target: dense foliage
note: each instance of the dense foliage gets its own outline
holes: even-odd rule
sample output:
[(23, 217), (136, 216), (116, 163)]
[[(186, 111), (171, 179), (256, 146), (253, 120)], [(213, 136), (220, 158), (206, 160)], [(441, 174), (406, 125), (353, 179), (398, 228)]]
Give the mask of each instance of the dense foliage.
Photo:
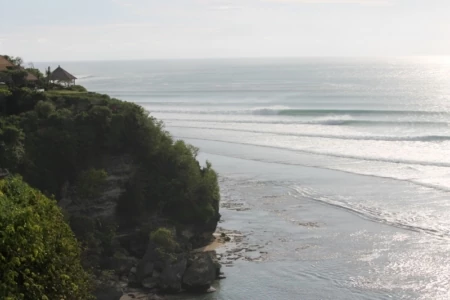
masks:
[[(60, 199), (64, 183), (76, 184), (91, 169), (104, 169), (106, 156), (130, 154), (138, 167), (132, 180), (127, 183), (127, 191), (119, 201), (118, 212), (125, 216), (157, 212), (181, 222), (205, 222), (218, 214), (219, 192), (216, 174), (209, 164), (202, 168), (195, 157), (197, 150), (181, 141), (175, 141), (163, 129), (162, 123), (149, 116), (142, 107), (94, 93), (75, 92), (71, 93), (41, 93), (24, 88), (10, 90), (11, 95), (0, 99), (0, 165), (14, 173), (20, 173), (28, 183), (46, 193)], [(94, 192), (95, 188), (84, 182), (83, 186), (89, 189), (88, 193)]]
[(8, 300), (63, 299), (90, 299), (88, 277), (80, 263), (80, 254), (77, 242), (70, 228), (64, 221), (63, 215), (54, 200), (50, 200), (37, 190), (31, 188), (18, 177), (0, 180), (0, 298)]
[[(6, 239), (0, 236), (0, 266), (6, 277), (0, 281), (0, 298), (4, 299), (8, 295), (14, 295), (12, 299), (46, 299), (44, 295), (49, 299), (87, 299), (86, 275), (80, 266), (80, 260), (97, 275), (108, 269), (108, 258), (118, 257), (130, 249), (118, 242), (119, 230), (143, 234), (144, 243), (151, 231), (150, 240), (160, 244), (165, 253), (178, 247), (172, 232), (162, 228), (155, 230), (150, 220), (161, 219), (173, 225), (210, 225), (218, 221), (220, 196), (216, 173), (208, 162), (203, 168), (196, 159), (197, 149), (180, 141), (175, 141), (164, 129), (162, 123), (153, 118), (140, 106), (87, 91), (81, 86), (64, 87), (51, 83), (39, 72), (30, 67), (26, 70), (39, 78), (34, 88), (24, 80), (25, 71), (16, 69), (0, 73), (0, 105), (0, 168), (4, 168), (13, 174), (20, 174), (24, 181), (41, 192), (32, 189), (16, 179), (2, 181), (0, 198), (0, 235), (4, 233)], [(114, 216), (100, 217), (90, 212), (98, 209), (99, 198), (106, 197), (103, 192), (111, 180), (121, 192), (117, 200)], [(82, 209), (69, 212), (66, 217), (83, 250), (80, 256), (78, 247), (54, 202), (43, 196), (62, 201), (68, 198)], [(130, 167), (119, 184), (109, 173), (120, 160), (126, 160)], [(2, 251), (5, 241), (19, 247), (15, 256), (10, 250)], [(8, 224), (22, 228), (24, 236), (9, 230)], [(55, 248), (46, 251), (47, 241), (41, 240), (42, 233)], [(33, 262), (40, 272), (24, 265)], [(29, 249), (22, 248), (29, 240), (31, 245)], [(7, 212), (5, 207), (18, 208)], [(22, 63), (20, 59), (12, 58), (18, 64)], [(56, 243), (55, 236), (63, 238)], [(63, 264), (73, 269), (67, 271)], [(70, 291), (71, 296), (66, 296), (65, 291)], [(68, 258), (59, 257), (63, 252)], [(36, 255), (40, 255), (39, 260), (37, 265)], [(23, 293), (29, 287), (31, 292)]]
[(172, 251), (178, 246), (174, 236), (172, 232), (168, 229), (163, 227), (157, 229), (150, 234), (150, 240), (159, 246), (164, 248), (166, 250), (170, 250)]

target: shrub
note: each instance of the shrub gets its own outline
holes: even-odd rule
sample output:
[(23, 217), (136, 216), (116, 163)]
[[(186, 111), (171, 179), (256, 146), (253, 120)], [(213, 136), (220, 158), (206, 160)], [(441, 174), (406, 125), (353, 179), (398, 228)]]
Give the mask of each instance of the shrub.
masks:
[(11, 91), (5, 86), (7, 85), (0, 85), (0, 100), (2, 100), (7, 97), (12, 95)]
[(92, 168), (88, 170), (81, 173), (77, 181), (77, 192), (78, 196), (82, 198), (91, 199), (97, 197), (101, 194), (102, 186), (105, 182), (108, 175), (106, 171), (102, 169), (96, 169)]
[(40, 117), (47, 118), (51, 115), (50, 114), (54, 112), (55, 110), (55, 106), (50, 102), (49, 102), (40, 101), (36, 104), (35, 109)]
[(89, 276), (80, 265), (80, 252), (78, 244), (69, 227), (64, 221), (63, 215), (54, 201), (47, 198), (38, 191), (29, 187), (18, 177), (5, 179), (0, 181), (0, 269), (0, 298), (9, 300), (60, 299), (74, 300), (81, 299), (92, 299), (90, 293)]
[(80, 92), (87, 92), (86, 88), (80, 85), (75, 85), (68, 87), (68, 91), (69, 90)]
[(0, 165), (3, 167), (10, 168), (10, 167), (14, 168), (16, 166), (22, 161), (25, 154), (25, 150), (23, 144), (24, 136), (22, 131), (16, 127), (11, 125), (1, 126), (0, 122)]
[(150, 233), (150, 240), (156, 244), (164, 249), (169, 251), (173, 251), (177, 248), (178, 244), (175, 240), (172, 231), (166, 228), (161, 227), (154, 231)]

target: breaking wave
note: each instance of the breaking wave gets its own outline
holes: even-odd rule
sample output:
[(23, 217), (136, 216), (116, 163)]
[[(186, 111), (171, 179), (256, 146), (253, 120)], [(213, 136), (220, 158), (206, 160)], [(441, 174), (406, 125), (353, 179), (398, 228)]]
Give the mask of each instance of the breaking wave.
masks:
[(180, 109), (176, 110), (172, 109), (168, 110), (152, 110), (150, 106), (149, 109), (155, 112), (170, 113), (197, 114), (228, 115), (264, 115), (269, 116), (273, 115), (278, 116), (324, 116), (450, 116), (450, 111), (426, 111), (404, 110), (350, 110), (328, 109), (294, 109), (279, 107), (258, 108), (234, 110), (186, 110)]
[(442, 238), (450, 238), (450, 229), (428, 222), (426, 225), (420, 224), (421, 217), (417, 215), (404, 214), (392, 212), (375, 207), (372, 207), (358, 203), (353, 203), (345, 199), (337, 197), (330, 197), (317, 194), (312, 190), (310, 188), (297, 186), (291, 186), (289, 187), (300, 196), (316, 201), (320, 202), (347, 210), (369, 220), (412, 231), (425, 233)]
[(270, 134), (289, 136), (307, 137), (316, 138), (327, 138), (331, 139), (352, 140), (358, 140), (391, 141), (405, 141), (428, 142), (435, 142), (448, 141), (450, 140), (450, 136), (430, 135), (408, 136), (369, 136), (347, 135), (337, 135), (317, 134), (297, 133), (287, 132), (267, 131), (253, 130), (237, 129), (216, 127), (184, 126), (172, 125), (168, 125), (168, 127), (179, 128), (205, 129), (210, 130), (217, 130), (230, 131), (251, 133)]

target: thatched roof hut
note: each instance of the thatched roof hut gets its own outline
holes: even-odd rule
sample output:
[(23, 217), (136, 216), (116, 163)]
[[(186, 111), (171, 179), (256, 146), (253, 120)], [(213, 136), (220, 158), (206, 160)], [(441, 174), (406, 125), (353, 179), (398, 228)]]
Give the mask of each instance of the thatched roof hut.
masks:
[(75, 84), (76, 77), (69, 73), (59, 66), (51, 73), (50, 78), (50, 80), (62, 83), (69, 85)]
[(38, 79), (36, 76), (29, 72), (27, 72), (26, 80), (29, 81), (37, 81)]
[(8, 70), (15, 67), (14, 66), (14, 65), (4, 57), (2, 56), (0, 56), (0, 72)]

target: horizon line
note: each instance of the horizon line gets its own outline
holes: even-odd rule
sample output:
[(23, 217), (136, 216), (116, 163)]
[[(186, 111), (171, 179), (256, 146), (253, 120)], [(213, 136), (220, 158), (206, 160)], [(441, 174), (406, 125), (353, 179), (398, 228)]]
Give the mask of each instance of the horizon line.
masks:
[(359, 55), (351, 56), (282, 56), (274, 56), (248, 57), (244, 56), (240, 57), (214, 57), (192, 58), (184, 57), (186, 58), (128, 58), (106, 59), (91, 59), (69, 60), (31, 60), (29, 61), (24, 59), (25, 63), (54, 63), (58, 61), (63, 63), (84, 62), (111, 62), (124, 61), (122, 62), (131, 61), (199, 61), (222, 60), (250, 60), (273, 59), (395, 59), (418, 58), (446, 58), (450, 57), (450, 54), (446, 55), (397, 55), (381, 56), (371, 55), (357, 56)]

